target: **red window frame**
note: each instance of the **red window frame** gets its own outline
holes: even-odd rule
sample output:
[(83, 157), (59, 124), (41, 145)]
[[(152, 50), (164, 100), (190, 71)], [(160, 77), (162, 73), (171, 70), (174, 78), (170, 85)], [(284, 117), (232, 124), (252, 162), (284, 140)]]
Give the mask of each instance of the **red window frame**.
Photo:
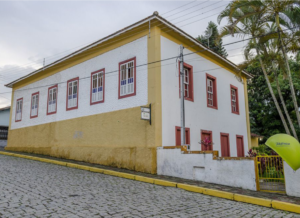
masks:
[[(77, 77), (72, 79), (71, 79), (67, 81), (67, 85), (66, 100), (66, 109), (67, 111), (71, 110), (78, 109), (79, 92), (79, 77)], [(77, 81), (77, 106), (75, 107), (68, 108), (68, 94), (69, 86), (69, 82), (75, 81), (76, 79)]]
[[(227, 133), (220, 133), (220, 138), (221, 152), (222, 157), (230, 157), (231, 156), (230, 151), (230, 143), (229, 134)], [(228, 141), (227, 144), (228, 142), (228, 156), (224, 156), (223, 148), (222, 141), (222, 136), (226, 136)]]
[[(133, 58), (125, 60), (126, 61), (119, 62), (119, 70), (118, 75), (119, 73), (118, 79), (119, 77), (118, 86), (118, 99), (120, 99), (128, 97), (135, 96), (136, 94), (136, 57), (133, 57)], [(133, 93), (121, 96), (120, 93), (121, 89), (120, 91), (120, 83), (121, 77), (120, 79), (121, 69), (121, 65), (131, 61), (134, 61), (134, 91)]]
[[(181, 146), (181, 127), (177, 126), (175, 128), (175, 142), (176, 146)], [(190, 128), (185, 127), (187, 128), (185, 128), (186, 136), (186, 144), (189, 145), (190, 145)]]
[[(15, 118), (15, 122), (19, 122), (22, 120), (23, 106), (23, 102), (24, 104), (23, 99), (23, 97), (16, 100), (16, 105)], [(17, 112), (17, 102), (19, 101), (22, 100), (21, 114), (21, 119), (20, 120), (16, 120)]]
[[(244, 147), (244, 139), (243, 135), (236, 135), (236, 139), (237, 153), (237, 157), (244, 157), (245, 156)], [(240, 151), (238, 144), (238, 138), (241, 138), (242, 140), (242, 151)], [(240, 154), (241, 153), (243, 154)]]
[[(186, 68), (187, 68), (189, 72), (189, 91), (190, 95), (189, 97), (185, 97), (185, 100), (188, 100), (194, 102), (194, 97), (193, 80), (193, 66), (188, 64), (184, 62), (183, 64), (185, 69)], [(181, 80), (180, 71), (180, 67), (179, 68), (179, 75), (178, 73), (179, 77), (179, 98), (181, 98), (181, 90), (180, 92), (181, 86)], [(180, 61), (178, 62), (178, 66), (180, 66)]]
[[(217, 92), (217, 78), (211, 75), (206, 73), (206, 89), (207, 107), (215, 109), (218, 109)], [(209, 105), (208, 93), (208, 89), (207, 80), (209, 79), (213, 81), (213, 105)]]
[[(238, 88), (236, 86), (230, 85), (230, 89), (231, 103), (231, 112), (235, 114), (238, 114), (239, 116), (239, 103), (238, 92)], [(236, 93), (236, 111), (233, 111), (233, 104), (232, 93), (232, 89), (234, 89)]]
[[(39, 92), (34, 92), (36, 93), (32, 93), (31, 97), (31, 101), (30, 114), (30, 119), (38, 117), (39, 105), (40, 95), (39, 97)], [(34, 95), (38, 95), (37, 110), (37, 115), (32, 116), (31, 112), (32, 114), (32, 105), (33, 101), (32, 103), (32, 98)]]
[(201, 150), (204, 151), (213, 151), (213, 136), (212, 131), (205, 130), (201, 130), (200, 135), (201, 133), (201, 140), (204, 140), (204, 134), (209, 134), (210, 136), (211, 142), (212, 140), (211, 150), (205, 148), (203, 144), (201, 144)]
[[(47, 104), (47, 115), (55, 114), (57, 111), (58, 97), (58, 85), (57, 84), (48, 88)], [(49, 102), (49, 93), (51, 89), (54, 89), (52, 88), (56, 88), (56, 108), (54, 112), (49, 112), (51, 113), (48, 112)]]
[[(105, 98), (105, 68), (98, 70), (91, 73), (91, 82), (90, 97), (90, 105), (99, 104), (99, 103), (103, 103)], [(93, 75), (97, 73), (100, 73), (98, 72), (103, 72), (103, 100), (99, 101), (92, 102), (92, 97), (93, 81)]]

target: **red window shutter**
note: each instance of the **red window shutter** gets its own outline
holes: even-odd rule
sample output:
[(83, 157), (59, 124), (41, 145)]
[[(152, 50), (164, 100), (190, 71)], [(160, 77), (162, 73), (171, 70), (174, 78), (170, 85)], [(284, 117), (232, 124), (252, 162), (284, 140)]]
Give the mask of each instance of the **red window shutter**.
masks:
[[(205, 140), (207, 137), (211, 142), (212, 140), (212, 132), (210, 131), (202, 130), (201, 133), (201, 140)], [(206, 146), (202, 144), (201, 145), (201, 150), (204, 151), (211, 151), (213, 150), (213, 146), (212, 144), (208, 146)]]
[(236, 136), (237, 150), (237, 156), (240, 157), (244, 157), (244, 147), (243, 136), (236, 135), (238, 136)]
[(206, 87), (207, 103), (207, 107), (214, 108), (214, 109), (218, 109), (217, 92), (217, 78), (208, 74), (206, 74)]
[[(177, 146), (181, 146), (181, 127), (176, 126), (175, 129), (176, 145)], [(186, 136), (186, 143), (184, 143), (189, 145), (190, 143), (190, 128), (185, 128), (185, 134), (186, 132), (185, 138)]]
[[(184, 85), (184, 90), (185, 100), (194, 101), (193, 83), (193, 66), (190, 65), (186, 63), (184, 63), (184, 82), (187, 82)], [(181, 95), (180, 88), (181, 90), (181, 82), (180, 71), (180, 67), (179, 70), (179, 99)], [(180, 62), (178, 62), (178, 66), (180, 66)], [(189, 73), (186, 73), (187, 72)]]
[(231, 103), (231, 109), (232, 113), (239, 114), (239, 103), (238, 92), (238, 88), (232, 85), (230, 85), (230, 89)]
[(175, 132), (176, 130), (176, 146), (180, 146), (181, 144), (181, 132), (180, 127), (176, 127)]
[(221, 133), (221, 153), (222, 157), (230, 157), (230, 147), (229, 138), (229, 134), (223, 133)]

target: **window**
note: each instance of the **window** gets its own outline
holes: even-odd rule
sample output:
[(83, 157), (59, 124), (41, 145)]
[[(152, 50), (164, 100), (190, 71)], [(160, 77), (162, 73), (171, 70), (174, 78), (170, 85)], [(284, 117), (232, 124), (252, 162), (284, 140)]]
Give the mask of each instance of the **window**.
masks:
[(232, 85), (230, 85), (231, 95), (231, 109), (232, 113), (239, 114), (239, 108), (238, 93), (238, 88)]
[(213, 149), (213, 144), (212, 131), (202, 130), (201, 131), (201, 141), (207, 140), (211, 141), (211, 143), (207, 145), (204, 145), (202, 142), (201, 146), (201, 150), (204, 151), (212, 151)]
[(79, 81), (79, 77), (72, 79), (67, 82), (67, 110), (77, 109), (78, 107), (78, 99)]
[(244, 157), (244, 143), (243, 136), (241, 135), (236, 135), (237, 151), (237, 156), (240, 157)]
[(55, 86), (49, 87), (48, 90), (47, 113), (47, 115), (55, 114), (57, 110), (57, 97), (58, 87), (56, 84)]
[(103, 69), (91, 73), (91, 92), (90, 103), (91, 105), (99, 103), (104, 102), (104, 86), (105, 80), (104, 82), (105, 74), (105, 70)]
[(229, 134), (225, 133), (220, 133), (221, 149), (221, 153), (222, 157), (230, 157), (230, 149)]
[(206, 74), (206, 79), (207, 97), (207, 107), (214, 108), (214, 109), (218, 109), (217, 98), (217, 87), (216, 78), (208, 74)]
[(22, 114), (23, 102), (23, 98), (19, 98), (21, 99), (17, 99), (16, 106), (16, 112), (15, 121), (18, 122), (22, 120)]
[(122, 98), (136, 95), (136, 58), (133, 58), (128, 60), (119, 63), (119, 99)]
[[(193, 68), (192, 66), (185, 63), (184, 64), (184, 94), (185, 100), (187, 100), (194, 101), (193, 88)], [(181, 94), (181, 85), (180, 68), (179, 70), (179, 98)]]
[(37, 93), (33, 93), (31, 99), (31, 109), (30, 118), (34, 118), (38, 117), (38, 112), (39, 96), (39, 92), (35, 92)]
[[(176, 134), (175, 133), (176, 139), (176, 146), (181, 146), (181, 127), (176, 126), (175, 128)], [(190, 128), (185, 128), (185, 140), (186, 138), (185, 143), (186, 145), (190, 145)]]

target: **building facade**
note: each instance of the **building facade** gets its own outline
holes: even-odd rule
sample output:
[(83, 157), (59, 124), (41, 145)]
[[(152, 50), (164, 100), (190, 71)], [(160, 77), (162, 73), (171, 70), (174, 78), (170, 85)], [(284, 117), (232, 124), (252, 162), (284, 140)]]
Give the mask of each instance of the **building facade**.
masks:
[[(250, 138), (247, 96), (247, 78), (251, 76), (245, 72), (237, 73), (237, 67), (227, 60), (207, 49), (193, 38), (155, 13), (153, 15), (96, 42), (7, 85), (13, 89), (9, 136), (7, 150), (31, 152), (113, 166), (151, 173), (157, 173), (157, 147), (180, 145), (180, 106), (178, 62), (176, 58), (180, 44), (185, 45), (185, 83), (187, 143), (191, 145), (191, 150), (218, 150), (225, 156), (242, 156), (246, 154)], [(151, 103), (151, 124), (141, 119), (141, 106), (149, 106)], [(213, 142), (211, 148), (198, 143), (207, 137)]]
[(5, 108), (0, 108), (0, 147), (5, 147), (7, 145), (8, 131), (10, 115), (10, 107), (3, 107)]

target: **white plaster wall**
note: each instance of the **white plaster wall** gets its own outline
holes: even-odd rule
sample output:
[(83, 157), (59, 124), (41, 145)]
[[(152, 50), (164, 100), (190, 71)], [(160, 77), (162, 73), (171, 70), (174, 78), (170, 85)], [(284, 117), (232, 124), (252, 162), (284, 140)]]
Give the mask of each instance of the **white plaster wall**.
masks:
[(10, 109), (6, 110), (0, 111), (0, 126), (9, 126), (9, 125)]
[(194, 180), (218, 184), (252, 190), (256, 191), (255, 171), (254, 164), (254, 160), (213, 160), (212, 154), (181, 154), (181, 149), (162, 149), (161, 147), (157, 149), (157, 175), (163, 175), (172, 176), (181, 178)]
[(296, 171), (294, 171), (285, 161), (284, 163), (284, 169), (285, 179), (286, 191), (287, 195), (291, 196), (300, 197), (300, 169), (299, 169)]
[[(185, 100), (186, 126), (190, 128), (190, 132), (191, 150), (201, 150), (200, 139), (201, 137), (200, 130), (208, 130), (212, 131), (214, 144), (212, 149), (221, 152), (220, 141), (220, 132), (229, 133), (230, 147), (230, 153), (232, 157), (237, 157), (236, 139), (236, 135), (244, 135), (244, 150), (246, 156), (248, 149), (247, 129), (246, 120), (244, 90), (244, 85), (236, 79), (234, 74), (207, 60), (196, 54), (184, 56), (184, 62), (193, 66), (194, 96), (194, 102)], [(175, 126), (181, 126), (180, 115), (179, 80), (178, 75), (178, 67), (175, 59), (162, 62), (162, 146), (175, 146)], [(207, 108), (206, 91), (206, 73), (207, 73), (217, 78), (218, 109)], [(161, 58), (163, 59), (175, 56), (179, 54), (179, 45), (161, 36)], [(231, 107), (230, 84), (238, 87), (239, 101), (239, 106), (240, 114), (236, 115), (231, 112)], [(184, 54), (191, 53), (189, 49), (184, 49)]]
[[(118, 72), (119, 62), (135, 57), (137, 66), (148, 62), (147, 53), (147, 36), (144, 37), (122, 46), (84, 62), (55, 74), (39, 81), (24, 87), (14, 93), (14, 103), (12, 107), (14, 114), (16, 109), (16, 100), (23, 97), (23, 110), (21, 122), (15, 122), (15, 116), (12, 116), (12, 122), (11, 129), (15, 129), (30, 126), (70, 119), (85, 116), (119, 110), (144, 105), (148, 103), (148, 85), (147, 66), (137, 67), (136, 72), (136, 96), (120, 99), (118, 99)], [(91, 72), (98, 70), (105, 67), (105, 102), (100, 104), (90, 105)], [(66, 92), (68, 79), (79, 77), (79, 92), (78, 109), (66, 111)], [(48, 87), (58, 83), (58, 98), (57, 113), (52, 115), (46, 115), (47, 107), (47, 103)], [(40, 91), (38, 118), (30, 119), (31, 94)]]

